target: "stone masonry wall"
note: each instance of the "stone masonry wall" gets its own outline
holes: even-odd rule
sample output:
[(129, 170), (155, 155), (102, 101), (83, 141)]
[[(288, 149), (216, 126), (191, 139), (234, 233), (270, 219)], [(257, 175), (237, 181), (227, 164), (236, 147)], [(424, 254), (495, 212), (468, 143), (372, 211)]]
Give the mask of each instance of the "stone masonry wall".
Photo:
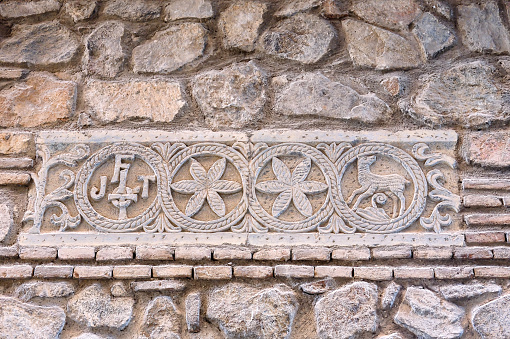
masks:
[(330, 338), (510, 338), (510, 171), (510, 84), (510, 2), (499, 0), (160, 0), (4, 0), (0, 2), (0, 338), (48, 339), (145, 338), (289, 338), (293, 339)]

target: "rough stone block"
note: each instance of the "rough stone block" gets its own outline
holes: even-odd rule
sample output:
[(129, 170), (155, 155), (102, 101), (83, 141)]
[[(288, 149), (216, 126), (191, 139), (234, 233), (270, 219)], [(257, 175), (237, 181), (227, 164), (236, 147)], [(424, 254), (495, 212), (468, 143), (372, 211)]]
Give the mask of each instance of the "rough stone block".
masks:
[(315, 269), (315, 274), (314, 274), (316, 278), (324, 278), (328, 277), (335, 278), (351, 278), (353, 275), (353, 269), (352, 267), (342, 266), (316, 266)]
[(200, 293), (197, 292), (188, 294), (185, 300), (186, 317), (186, 321), (188, 332), (195, 333), (200, 332), (200, 320), (201, 298)]
[(173, 260), (174, 250), (168, 246), (147, 246), (136, 246), (136, 259), (141, 260)]
[(57, 249), (52, 247), (21, 247), (19, 253), (19, 258), (26, 260), (51, 260), (56, 259), (57, 255)]
[(105, 247), (98, 250), (96, 256), (96, 261), (102, 262), (105, 261), (112, 261), (129, 260), (133, 259), (133, 249), (129, 247), (119, 247), (113, 246), (111, 247)]
[(5, 155), (25, 155), (31, 157), (35, 157), (35, 147), (34, 138), (32, 133), (22, 132), (0, 132), (0, 154)]
[(75, 23), (86, 19), (90, 18), (96, 9), (97, 5), (97, 1), (93, 0), (68, 0), (63, 6), (63, 13), (72, 19)]
[(393, 277), (393, 269), (390, 267), (354, 267), (354, 277), (357, 278), (369, 280), (376, 280), (374, 281), (383, 280), (391, 280)]
[(23, 1), (15, 0), (8, 0), (0, 3), (0, 17), (12, 19), (15, 18), (33, 16), (51, 12), (55, 12), (59, 10), (61, 6), (60, 2), (56, 0)]
[(275, 277), (298, 278), (309, 278), (314, 276), (314, 266), (285, 265), (276, 265), (274, 269), (274, 273)]
[(201, 260), (211, 260), (211, 249), (204, 247), (177, 247), (175, 250), (175, 260), (192, 260), (196, 261)]
[(151, 278), (151, 266), (147, 265), (127, 265), (123, 266), (115, 266), (113, 269), (113, 277), (117, 279), (130, 279), (147, 278)]
[(58, 258), (62, 260), (95, 260), (95, 248), (88, 246), (76, 246), (74, 247), (62, 247), (58, 249)]
[(163, 291), (178, 292), (183, 291), (186, 287), (186, 283), (176, 280), (153, 280), (151, 281), (131, 282), (131, 286), (134, 292), (142, 292)]
[(269, 266), (234, 266), (233, 271), (234, 277), (239, 278), (249, 278), (262, 279), (269, 278), (273, 277), (273, 267)]
[(74, 267), (69, 265), (37, 265), (34, 270), (34, 277), (43, 278), (73, 278), (73, 273)]
[(172, 21), (185, 18), (189, 18), (204, 19), (212, 17), (214, 14), (212, 6), (210, 0), (172, 0), (169, 4), (165, 6), (164, 11), (164, 21)]
[(331, 251), (327, 248), (306, 248), (300, 249), (295, 247), (292, 251), (292, 260), (308, 260), (325, 261), (329, 261), (331, 257)]
[(127, 20), (140, 22), (155, 19), (159, 17), (161, 13), (161, 4), (157, 2), (153, 2), (144, 0), (112, 0), (107, 3), (103, 10), (103, 14), (109, 16), (114, 16), (123, 19)]
[(17, 258), (18, 256), (18, 247), (16, 246), (10, 246), (8, 247), (0, 247), (0, 258)]
[(0, 204), (0, 243), (3, 242), (10, 233), (12, 231), (14, 224), (13, 216), (11, 210), (11, 208), (6, 204)]
[(191, 278), (192, 276), (193, 267), (186, 265), (164, 265), (160, 266), (153, 266), (153, 278)]
[(33, 269), (33, 267), (29, 265), (8, 265), (4, 266), (0, 266), (0, 279), (23, 279), (32, 277)]
[(474, 272), (472, 267), (436, 267), (435, 269), (434, 267), (435, 278), (438, 279), (465, 279), (474, 277)]
[(222, 248), (216, 248), (218, 249), (214, 249), (213, 255), (213, 259), (216, 260), (248, 260), (252, 259), (252, 255), (251, 250), (247, 249)]
[(344, 248), (340, 248), (333, 250), (332, 255), (332, 259), (335, 260), (356, 261), (357, 260), (370, 260), (371, 256), (370, 248), (366, 247), (348, 247)]
[(232, 266), (198, 266), (194, 268), (194, 279), (199, 280), (223, 280), (232, 278)]
[[(493, 131), (491, 133), (479, 132), (473, 132), (466, 135), (462, 145), (462, 153), (465, 160), (469, 163), (486, 167), (493, 167), (498, 168), (510, 166), (510, 150), (507, 146), (506, 142), (510, 137), (510, 133)], [(473, 184), (479, 183), (472, 188), (501, 189), (505, 189), (507, 181), (499, 179), (494, 180), (488, 179), (493, 182), (485, 184), (485, 180), (481, 179), (475, 178)], [(495, 109), (502, 104), (492, 96), (486, 99), (490, 99), (489, 103), (494, 102), (493, 105)], [(465, 189), (469, 182), (464, 179), (463, 184)]]
[(280, 248), (281, 249), (275, 248), (271, 248), (273, 249), (263, 249), (256, 251), (253, 255), (253, 260), (277, 261), (286, 261), (290, 260), (291, 255), (291, 251), (290, 249)]
[(372, 249), (372, 257), (375, 259), (406, 259), (412, 257), (412, 251), (410, 246), (388, 246), (386, 247), (377, 247)]
[(112, 276), (112, 272), (113, 268), (109, 266), (76, 266), (73, 273), (73, 278), (80, 279), (110, 279)]

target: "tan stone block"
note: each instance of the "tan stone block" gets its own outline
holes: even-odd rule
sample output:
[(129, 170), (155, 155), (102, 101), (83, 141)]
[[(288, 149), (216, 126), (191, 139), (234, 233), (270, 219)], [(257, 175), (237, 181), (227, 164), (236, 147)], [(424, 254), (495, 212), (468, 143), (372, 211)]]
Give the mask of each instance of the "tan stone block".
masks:
[(481, 132), (473, 132), (466, 135), (462, 147), (463, 155), (467, 162), (485, 167), (505, 167), (510, 165), (510, 153), (507, 145), (507, 141), (509, 138), (509, 134), (505, 132), (498, 132), (492, 131), (491, 133)]
[(0, 154), (5, 155), (25, 155), (31, 157), (35, 157), (35, 147), (34, 138), (32, 133), (22, 132), (0, 132)]
[(372, 255), (374, 259), (406, 259), (412, 257), (412, 251), (410, 246), (386, 246), (384, 247), (377, 247), (372, 249)]
[(73, 278), (80, 279), (110, 279), (112, 276), (112, 270), (113, 270), (111, 266), (76, 266), (73, 273)]
[(395, 267), (393, 270), (394, 278), (399, 279), (434, 279), (434, 272), (433, 268), (421, 267)]
[(353, 275), (353, 269), (352, 267), (342, 266), (316, 266), (315, 269), (315, 277), (318, 278), (323, 278), (327, 277), (336, 278), (351, 278)]
[(454, 248), (454, 259), (492, 259), (493, 257), (492, 249), (491, 248), (483, 247), (458, 247)]
[(477, 195), (474, 194), (470, 195), (465, 195), (463, 198), (463, 203), (464, 207), (470, 208), (473, 207), (483, 207), (487, 208), (494, 207), (498, 207), (502, 206), (502, 202), (500, 197), (492, 195)]
[(72, 278), (73, 274), (74, 267), (69, 265), (37, 265), (34, 270), (34, 277), (43, 278)]
[(206, 247), (177, 247), (175, 250), (175, 260), (211, 260), (211, 249)]
[(54, 260), (57, 256), (57, 249), (52, 247), (44, 247), (23, 247), (20, 249), (19, 256), (21, 259), (28, 260)]
[(506, 226), (510, 225), (510, 214), (483, 214), (476, 214), (464, 215), (464, 219), (467, 225), (471, 227), (474, 226)]
[(393, 269), (390, 267), (354, 267), (354, 277), (362, 279), (379, 281), (382, 280), (391, 280), (393, 277)]
[(478, 232), (476, 233), (466, 233), (465, 235), (466, 243), (469, 244), (473, 244), (498, 243), (502, 243), (506, 242), (506, 234), (503, 232)]
[(464, 279), (471, 278), (474, 276), (474, 272), (472, 267), (436, 267), (435, 269), (434, 267), (435, 278), (438, 279)]
[(33, 269), (33, 267), (29, 265), (8, 265), (4, 266), (0, 266), (0, 279), (23, 279), (32, 277)]
[(450, 247), (421, 247), (413, 249), (413, 258), (418, 259), (438, 260), (445, 259), (451, 259), (453, 255), (453, 249)]
[(314, 266), (286, 265), (277, 265), (274, 269), (274, 273), (275, 277), (299, 278), (308, 278), (314, 276)]
[(194, 279), (205, 280), (223, 280), (232, 278), (232, 266), (198, 266), (194, 268)]
[(494, 259), (510, 259), (510, 247), (496, 247), (494, 248), (493, 249)]
[(465, 178), (462, 182), (463, 189), (469, 189), (490, 190), (510, 190), (510, 179), (490, 178)]
[(310, 260), (325, 261), (329, 261), (331, 257), (331, 251), (326, 248), (305, 248), (303, 249), (292, 249), (292, 260)]
[(160, 266), (153, 266), (152, 270), (154, 278), (191, 278), (192, 276), (193, 267), (188, 265), (164, 265)]
[(142, 292), (161, 291), (165, 291), (176, 292), (183, 291), (186, 287), (187, 284), (184, 282), (176, 280), (154, 280), (150, 281), (146, 281), (132, 282), (131, 287), (134, 292)]
[(74, 247), (62, 247), (58, 249), (58, 258), (62, 260), (95, 260), (95, 248), (86, 246), (76, 246)]
[(31, 179), (30, 175), (28, 173), (8, 172), (1, 171), (0, 174), (0, 186), (7, 185), (14, 185), (25, 186), (29, 184)]
[(113, 269), (113, 277), (117, 279), (130, 279), (147, 278), (151, 278), (151, 266), (147, 265), (127, 265), (123, 266), (115, 266)]
[(234, 276), (240, 278), (251, 278), (260, 279), (269, 278), (273, 277), (273, 267), (269, 266), (235, 266), (233, 269)]
[(174, 250), (168, 246), (152, 246), (136, 246), (136, 259), (143, 260), (173, 260)]
[(33, 165), (33, 160), (29, 158), (0, 158), (0, 168), (3, 169), (20, 169), (31, 168)]
[(366, 247), (348, 247), (344, 248), (340, 248), (333, 250), (332, 255), (332, 260), (343, 260), (347, 261), (364, 260), (370, 260), (371, 256), (370, 248)]
[(16, 246), (11, 246), (9, 247), (0, 247), (0, 258), (17, 258), (18, 256), (18, 247)]
[(290, 260), (291, 255), (291, 251), (290, 249), (282, 248), (274, 248), (270, 249), (262, 249), (258, 251), (253, 254), (253, 260), (282, 261), (286, 261)]
[(490, 266), (485, 266), (483, 267), (475, 267), (474, 269), (474, 273), (476, 277), (483, 278), (510, 278), (510, 267)]
[(110, 247), (106, 247), (102, 248), (97, 252), (96, 256), (96, 260), (100, 262), (103, 261), (110, 261), (129, 260), (133, 259), (133, 249), (129, 247), (121, 247), (114, 246)]
[(252, 259), (252, 255), (251, 250), (247, 249), (243, 249), (223, 248), (216, 248), (218, 249), (214, 249), (213, 255), (213, 259), (216, 260), (248, 260)]

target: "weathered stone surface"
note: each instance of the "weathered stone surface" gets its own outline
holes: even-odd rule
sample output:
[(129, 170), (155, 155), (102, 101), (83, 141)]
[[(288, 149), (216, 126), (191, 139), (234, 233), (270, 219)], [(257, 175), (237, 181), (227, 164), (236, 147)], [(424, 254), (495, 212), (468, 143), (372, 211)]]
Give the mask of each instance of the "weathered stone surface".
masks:
[(495, 284), (489, 283), (476, 283), (472, 284), (458, 284), (442, 286), (439, 289), (442, 295), (445, 299), (454, 301), (473, 298), (489, 294), (501, 294), (502, 290), (501, 286)]
[(384, 309), (388, 309), (392, 308), (395, 302), (395, 301), (401, 290), (402, 286), (393, 281), (388, 284), (388, 285), (385, 289), (382, 296), (381, 301), (381, 307)]
[(136, 0), (113, 0), (108, 2), (103, 10), (103, 14), (119, 17), (123, 19), (134, 21), (145, 21), (154, 19), (159, 17), (161, 12), (161, 6), (160, 2), (156, 1)]
[(443, 72), (425, 76), (420, 80), (421, 86), (409, 99), (404, 99), (399, 102), (401, 109), (415, 118), (432, 125), (459, 125), (467, 127), (481, 126), (496, 121), (508, 119), (508, 105), (506, 97), (508, 92), (494, 78), (495, 69), (484, 61), (474, 61), (455, 66)]
[(131, 290), (122, 282), (116, 282), (111, 286), (110, 291), (113, 297), (123, 297), (130, 296), (131, 294)]
[(71, 338), (74, 339), (110, 339), (108, 336), (108, 338), (96, 335), (92, 333), (82, 333), (81, 335)]
[(14, 132), (2, 132), (0, 135), (0, 154), (5, 155), (27, 155), (31, 157), (35, 156), (35, 148), (34, 139), (32, 133)]
[(140, 334), (152, 339), (176, 339), (180, 338), (179, 334), (181, 330), (181, 326), (182, 318), (171, 298), (167, 296), (158, 296), (149, 303), (145, 311), (141, 329), (140, 330)]
[(69, 62), (77, 52), (79, 47), (79, 43), (74, 33), (66, 27), (56, 21), (52, 21), (31, 25), (19, 25), (14, 28), (12, 32), (11, 37), (4, 40), (0, 43), (0, 62), (16, 64), (24, 64), (42, 66), (49, 66)]
[(334, 279), (328, 278), (323, 280), (315, 281), (308, 283), (302, 284), (299, 286), (300, 288), (304, 293), (314, 295), (319, 294), (323, 294), (335, 288), (336, 287), (336, 283)]
[(159, 73), (166, 74), (194, 61), (203, 55), (207, 39), (207, 31), (204, 26), (198, 23), (183, 23), (183, 24), (172, 26), (166, 30), (157, 32), (152, 39), (142, 44), (134, 49), (132, 57), (133, 71), (136, 73)]
[(464, 330), (462, 324), (462, 320), (465, 314), (464, 310), (456, 305), (442, 299), (435, 295), (432, 291), (416, 287), (409, 287), (406, 291), (403, 301), (394, 319), (395, 323), (407, 329), (419, 337), (427, 339), (438, 338), (436, 339), (458, 338), (463, 334)]
[(363, 67), (371, 67), (379, 70), (402, 69), (407, 69), (416, 67), (423, 63), (419, 47), (412, 37), (408, 36), (402, 36), (380, 28), (376, 26), (352, 19), (347, 19), (342, 21), (342, 26), (345, 32), (349, 54), (355, 65)]
[(12, 216), (11, 208), (6, 204), (0, 204), (0, 242), (4, 241), (11, 231), (14, 225), (13, 214)]
[(510, 52), (510, 37), (508, 32), (499, 13), (499, 8), (497, 2), (492, 0), (483, 2), (481, 5), (472, 4), (465, 6), (458, 6), (458, 18), (457, 22), (462, 39), (463, 44), (467, 46), (471, 51), (480, 52), (490, 52), (497, 53)]
[(147, 119), (158, 122), (169, 122), (173, 120), (176, 114), (182, 111), (186, 105), (186, 101), (184, 91), (180, 83), (176, 82), (155, 79), (153, 80), (111, 81), (89, 80), (84, 87), (84, 99), (91, 112), (95, 113), (95, 117), (104, 122), (121, 121), (132, 119)]
[(200, 293), (196, 292), (187, 295), (185, 300), (186, 316), (186, 323), (188, 332), (195, 333), (200, 332), (200, 320), (201, 298)]
[[(484, 167), (495, 167), (497, 168), (510, 166), (510, 146), (508, 143), (510, 136), (507, 132), (496, 132), (494, 131), (490, 133), (483, 132), (471, 133), (467, 135), (463, 142), (462, 151), (464, 159), (469, 163), (483, 166)], [(493, 189), (497, 187), (489, 187), (486, 189)]]
[(52, 74), (41, 72), (36, 72), (29, 74), (25, 82), (19, 82), (11, 87), (7, 87), (0, 91), (0, 126), (7, 127), (21, 126), (24, 127), (34, 127), (66, 120), (71, 117), (74, 112), (76, 99), (76, 86), (75, 82), (58, 80)]
[(472, 311), (472, 316), (471, 320), (473, 327), (482, 338), (499, 339), (510, 338), (510, 322), (507, 320), (510, 319), (510, 295), (506, 295), (476, 308)]
[(97, 1), (91, 0), (67, 0), (63, 7), (63, 12), (75, 22), (75, 23), (86, 19), (90, 18), (94, 12), (97, 6)]
[(377, 337), (377, 339), (404, 339), (404, 337), (399, 333), (391, 333), (393, 334), (385, 335)]
[(274, 26), (265, 32), (259, 39), (259, 48), (269, 54), (282, 58), (298, 61), (307, 64), (315, 63), (321, 59), (330, 49), (330, 45), (336, 35), (334, 28), (325, 20), (310, 14), (297, 14), (279, 22)]
[(329, 79), (320, 73), (305, 73), (291, 81), (284, 80), (284, 84), (276, 90), (274, 109), (275, 111), (285, 115), (315, 115), (346, 120), (354, 120), (372, 123), (384, 120), (391, 112), (389, 106), (383, 101), (373, 94), (367, 94), (361, 95), (353, 89), (338, 82)]
[(425, 13), (414, 23), (415, 25), (412, 31), (420, 43), (424, 52), (428, 58), (433, 58), (443, 51), (451, 47), (455, 44), (456, 37), (453, 31), (443, 24), (433, 15), (429, 13)]
[(210, 0), (172, 0), (164, 9), (164, 21), (171, 21), (186, 18), (192, 18), (203, 19), (212, 17), (214, 14)]
[(344, 339), (357, 337), (368, 332), (376, 332), (378, 325), (378, 321), (376, 311), (376, 306), (378, 297), (377, 286), (374, 284), (363, 282), (356, 282), (345, 286), (327, 294), (318, 301), (315, 306), (315, 316), (319, 338), (324, 339)]
[(194, 79), (192, 91), (193, 95), (206, 119), (206, 123), (213, 128), (218, 128), (224, 126), (228, 126), (238, 128), (244, 126), (261, 118), (263, 107), (266, 101), (266, 86), (267, 80), (264, 71), (257, 66), (252, 60), (251, 62), (234, 64), (221, 71), (210, 71), (199, 75)]
[(389, 29), (398, 29), (402, 30), (406, 29), (413, 20), (421, 13), (419, 3), (414, 0), (388, 0), (384, 1), (374, 0), (355, 0), (351, 6), (351, 10), (358, 16), (368, 22)]
[(399, 76), (391, 76), (381, 81), (381, 84), (388, 93), (393, 96), (399, 96), (403, 94), (406, 89), (406, 82), (404, 78)]
[(310, 9), (320, 6), (323, 0), (294, 0), (284, 5), (273, 15), (278, 16), (283, 16), (288, 17), (300, 12), (304, 12)]
[(277, 285), (273, 287), (260, 290), (260, 289), (241, 284), (233, 283), (217, 289), (211, 293), (207, 310), (207, 318), (214, 323), (217, 324), (227, 338), (289, 338), (293, 321), (297, 311), (298, 305), (294, 292), (284, 285)]
[(28, 301), (35, 297), (44, 298), (55, 298), (66, 297), (74, 294), (75, 288), (71, 283), (67, 282), (51, 282), (40, 281), (36, 282), (30, 282), (19, 285), (15, 292), (15, 296), (20, 299), (24, 301)]
[(263, 16), (267, 9), (267, 5), (263, 3), (254, 1), (240, 1), (233, 4), (221, 13), (218, 23), (219, 30), (222, 37), (222, 41), (225, 48), (235, 48), (249, 52), (254, 50), (256, 41), (259, 35), (259, 29), (263, 22)]
[(93, 328), (102, 327), (107, 327), (120, 330), (124, 329), (130, 322), (133, 315), (133, 311), (134, 299), (130, 298), (112, 298), (110, 294), (102, 289), (100, 284), (94, 284), (82, 290), (70, 299), (67, 305), (67, 315), (73, 320), (77, 322)]
[(425, 0), (425, 3), (436, 13), (449, 20), (453, 17), (453, 13), (452, 9), (448, 3), (442, 0)]
[(63, 328), (66, 321), (66, 315), (63, 309), (56, 306), (46, 307), (23, 303), (13, 298), (5, 297), (0, 297), (0, 332), (3, 338), (43, 339), (53, 339), (58, 338)]
[(2, 1), (0, 4), (0, 16), (4, 18), (13, 18), (24, 17), (42, 14), (50, 12), (54, 12), (59, 10), (61, 6), (60, 2), (56, 0), (35, 0), (29, 1), (11, 0), (6, 1)]
[(125, 55), (122, 48), (121, 41), (124, 34), (124, 26), (121, 22), (104, 22), (90, 34), (85, 41), (85, 49), (83, 62), (85, 71), (89, 74), (95, 74), (104, 77), (113, 78), (122, 70), (124, 62)]

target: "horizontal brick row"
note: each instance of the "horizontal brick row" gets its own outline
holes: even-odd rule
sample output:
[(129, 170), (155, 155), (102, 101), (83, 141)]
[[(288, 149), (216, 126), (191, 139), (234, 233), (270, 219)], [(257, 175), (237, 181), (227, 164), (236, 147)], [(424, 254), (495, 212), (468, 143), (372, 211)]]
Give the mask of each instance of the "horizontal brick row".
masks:
[(203, 280), (226, 280), (234, 278), (262, 279), (271, 277), (284, 278), (356, 278), (365, 280), (382, 281), (396, 279), (467, 279), (476, 277), (481, 278), (510, 278), (510, 267), (496, 266), (457, 266), (419, 267), (403, 266), (399, 267), (381, 266), (363, 266), (359, 267), (341, 266), (331, 266), (291, 265), (259, 266), (255, 265), (247, 266), (212, 265), (208, 266), (174, 265), (162, 265), (158, 266), (142, 265), (96, 266), (46, 265), (38, 265), (34, 266), (22, 264), (24, 265), (10, 265), (0, 266), (0, 279), (27, 279), (32, 277), (48, 279), (58, 278), (63, 279), (71, 278), (80, 279), (149, 279), (185, 278)]

